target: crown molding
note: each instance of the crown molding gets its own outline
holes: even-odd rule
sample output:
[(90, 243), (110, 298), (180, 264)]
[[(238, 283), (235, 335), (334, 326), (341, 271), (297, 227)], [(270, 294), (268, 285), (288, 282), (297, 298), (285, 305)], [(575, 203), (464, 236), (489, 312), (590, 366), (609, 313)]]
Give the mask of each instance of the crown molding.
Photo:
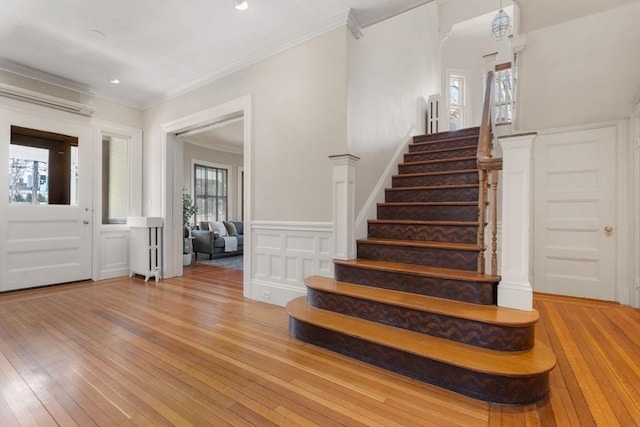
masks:
[(150, 102), (143, 105), (143, 109), (147, 109), (155, 106), (213, 82), (223, 77), (227, 76), (248, 66), (259, 62), (295, 46), (334, 30), (348, 25), (349, 17), (352, 9), (348, 9), (308, 29), (276, 43), (269, 47), (256, 52), (230, 64), (212, 73), (195, 80), (184, 85), (179, 86)]
[(209, 145), (200, 141), (194, 139), (188, 138), (183, 138), (183, 141), (190, 144), (211, 150), (233, 154), (240, 155), (244, 155), (244, 146), (239, 146), (235, 145), (216, 142), (216, 143)]
[(353, 35), (356, 39), (360, 39), (363, 35), (362, 31), (362, 27), (354, 14), (353, 9), (349, 9), (349, 11), (346, 24), (349, 29)]
[(90, 86), (85, 84), (52, 74), (2, 58), (0, 58), (0, 70), (8, 72), (56, 86), (88, 95), (93, 96)]

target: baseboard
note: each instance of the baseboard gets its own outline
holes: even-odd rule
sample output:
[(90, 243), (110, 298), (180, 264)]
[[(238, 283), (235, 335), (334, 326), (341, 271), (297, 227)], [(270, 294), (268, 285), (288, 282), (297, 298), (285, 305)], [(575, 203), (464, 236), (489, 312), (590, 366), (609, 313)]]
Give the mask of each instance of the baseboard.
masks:
[(515, 281), (511, 281), (507, 280), (501, 280), (498, 287), (498, 306), (501, 307), (516, 309), (526, 311), (530, 311), (533, 309), (532, 304), (533, 291), (531, 285), (527, 283), (519, 283)]
[(306, 295), (306, 288), (302, 289), (296, 286), (288, 286), (280, 283), (255, 280), (251, 280), (251, 288), (250, 299), (264, 302), (280, 306), (285, 306), (288, 302), (297, 297)]

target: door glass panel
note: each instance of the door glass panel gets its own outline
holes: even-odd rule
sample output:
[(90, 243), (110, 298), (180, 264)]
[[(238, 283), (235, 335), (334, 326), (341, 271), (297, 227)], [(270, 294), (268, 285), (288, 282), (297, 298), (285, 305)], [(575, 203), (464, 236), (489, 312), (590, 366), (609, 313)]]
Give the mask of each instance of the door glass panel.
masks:
[(48, 198), (48, 150), (39, 148), (16, 145), (10, 145), (9, 168), (9, 202), (20, 204), (47, 204)]
[(11, 126), (11, 138), (8, 170), (9, 176), (9, 204), (22, 204), (45, 205), (49, 204), (64, 205), (77, 205), (78, 171), (78, 138), (76, 137), (14, 126)]

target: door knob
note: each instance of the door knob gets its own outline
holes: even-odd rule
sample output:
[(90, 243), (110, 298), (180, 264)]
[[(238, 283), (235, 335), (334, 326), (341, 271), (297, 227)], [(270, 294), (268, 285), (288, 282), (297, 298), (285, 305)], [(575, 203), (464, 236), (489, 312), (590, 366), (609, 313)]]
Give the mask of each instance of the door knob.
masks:
[(604, 227), (604, 230), (607, 235), (611, 235), (613, 231), (613, 227), (609, 226), (605, 226), (607, 227)]
[(83, 224), (87, 225), (88, 223), (89, 225), (89, 221), (87, 220), (83, 220)]

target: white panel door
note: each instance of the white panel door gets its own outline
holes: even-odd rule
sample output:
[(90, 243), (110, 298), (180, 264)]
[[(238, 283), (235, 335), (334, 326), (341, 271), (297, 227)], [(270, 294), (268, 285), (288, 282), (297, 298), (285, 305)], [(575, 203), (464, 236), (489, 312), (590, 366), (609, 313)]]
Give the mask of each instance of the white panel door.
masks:
[(534, 154), (535, 169), (534, 246), (534, 291), (548, 293), (605, 300), (615, 300), (615, 249), (616, 245), (615, 208), (616, 203), (615, 178), (616, 127), (603, 128), (539, 136), (535, 141)]
[[(92, 243), (92, 194), (93, 154), (92, 127), (79, 123), (53, 119), (11, 110), (0, 109), (0, 162), (7, 168), (11, 144), (11, 126), (15, 126), (66, 135), (79, 138), (77, 148), (69, 149), (73, 158), (77, 160), (77, 168), (69, 172), (70, 200), (68, 204), (31, 204), (10, 202), (9, 175), (6, 170), (0, 176), (0, 207), (3, 213), (0, 219), (0, 291), (19, 289), (82, 280), (91, 279)], [(28, 179), (22, 178), (26, 185), (31, 185)]]

